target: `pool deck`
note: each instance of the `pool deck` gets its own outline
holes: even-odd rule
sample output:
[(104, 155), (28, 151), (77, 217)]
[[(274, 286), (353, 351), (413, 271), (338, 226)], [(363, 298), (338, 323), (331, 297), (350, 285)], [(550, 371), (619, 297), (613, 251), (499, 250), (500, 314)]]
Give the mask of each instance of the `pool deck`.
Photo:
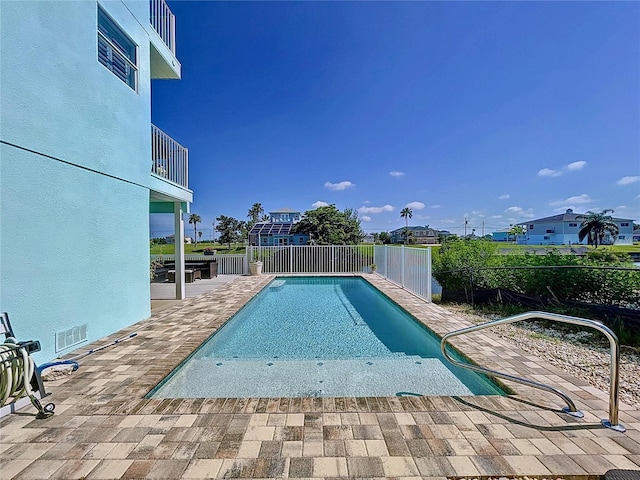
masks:
[[(611, 469), (640, 470), (640, 411), (621, 403), (620, 422), (628, 429), (624, 434), (601, 427), (600, 420), (608, 417), (608, 392), (599, 391), (532, 355), (526, 354), (486, 331), (455, 339), (454, 345), (478, 363), (559, 387), (570, 395), (586, 416), (578, 420), (559, 412), (560, 398), (519, 384), (510, 384), (517, 395), (508, 397), (266, 398), (218, 399), (144, 399), (145, 395), (187, 356), (274, 277), (267, 275), (255, 277), (239, 277), (225, 285), (157, 311), (148, 319), (73, 353), (80, 353), (137, 331), (134, 337), (80, 359), (80, 369), (64, 379), (45, 383), (50, 396), (44, 400), (56, 403), (55, 416), (38, 421), (32, 405), (0, 419), (0, 479), (62, 479), (347, 478), (402, 478), (535, 476), (593, 479)], [(470, 324), (435, 304), (428, 304), (376, 275), (363, 276), (440, 335)]]

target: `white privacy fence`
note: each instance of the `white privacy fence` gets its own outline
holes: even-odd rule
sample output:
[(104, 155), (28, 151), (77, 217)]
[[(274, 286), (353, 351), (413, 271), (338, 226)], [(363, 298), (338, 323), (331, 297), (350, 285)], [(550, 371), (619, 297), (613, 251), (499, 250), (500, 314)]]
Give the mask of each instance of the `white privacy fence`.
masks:
[(378, 273), (384, 277), (430, 302), (432, 297), (432, 283), (431, 252), (431, 248), (415, 248), (400, 246), (385, 246), (375, 246), (374, 258), (374, 262), (377, 266)]
[(374, 263), (377, 268), (377, 273), (394, 283), (430, 302), (432, 293), (431, 248), (410, 248), (391, 246), (366, 245), (348, 246), (294, 246), (272, 247), (247, 247), (247, 261), (259, 260), (263, 262), (262, 272), (274, 274), (283, 273), (354, 273), (369, 272)]
[[(218, 274), (236, 274), (241, 275), (246, 273), (245, 267), (246, 263), (246, 255), (242, 254), (227, 254), (201, 255), (187, 254), (185, 257), (185, 262), (210, 262), (215, 260), (218, 265)], [(155, 259), (159, 259), (164, 263), (175, 263), (175, 257), (172, 253), (171, 255), (151, 255), (152, 260)]]
[[(301, 273), (357, 273), (370, 272), (373, 264), (376, 264), (377, 273), (392, 282), (430, 302), (432, 293), (431, 249), (399, 246), (359, 245), (309, 246), (290, 246), (272, 247), (264, 246), (256, 247), (248, 246), (246, 254), (185, 255), (185, 262), (194, 262), (217, 261), (219, 274), (247, 274), (249, 261), (259, 260), (263, 262), (262, 272), (268, 274)], [(152, 259), (160, 257), (163, 262), (174, 262), (174, 255), (151, 255)]]
[(369, 271), (373, 260), (373, 245), (320, 245), (298, 246), (290, 245), (280, 247), (256, 246), (247, 248), (247, 257), (250, 261), (259, 260), (263, 262), (262, 273), (357, 273)]

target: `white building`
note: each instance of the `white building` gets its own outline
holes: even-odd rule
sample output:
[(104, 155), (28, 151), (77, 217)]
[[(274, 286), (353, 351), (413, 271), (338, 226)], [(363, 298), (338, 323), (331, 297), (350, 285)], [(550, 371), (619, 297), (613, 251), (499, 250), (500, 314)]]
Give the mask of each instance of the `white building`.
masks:
[[(557, 245), (587, 244), (586, 238), (581, 242), (579, 241), (578, 234), (581, 224), (584, 219), (584, 214), (575, 214), (572, 209), (568, 209), (565, 213), (517, 224), (526, 228), (526, 235), (519, 235), (517, 239), (517, 244)], [(617, 224), (619, 231), (617, 236), (614, 240), (607, 235), (604, 241), (605, 244), (627, 245), (633, 245), (633, 220), (613, 217), (613, 221)]]

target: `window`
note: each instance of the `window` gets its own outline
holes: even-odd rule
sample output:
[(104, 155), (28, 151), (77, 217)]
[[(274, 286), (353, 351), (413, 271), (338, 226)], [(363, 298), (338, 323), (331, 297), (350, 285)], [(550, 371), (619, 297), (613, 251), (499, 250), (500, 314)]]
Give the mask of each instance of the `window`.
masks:
[(578, 226), (577, 223), (569, 223), (569, 227), (573, 227), (574, 228)]
[(624, 240), (626, 239), (625, 235), (621, 235), (617, 238), (620, 240)]
[(627, 222), (623, 222), (619, 225), (622, 227), (628, 227), (629, 225), (629, 223)]
[(534, 225), (532, 224), (529, 225), (529, 230), (533, 230), (534, 229)]
[(137, 57), (136, 46), (128, 37), (101, 8), (98, 8), (98, 60), (103, 65), (121, 80), (134, 90), (136, 90), (137, 62)]

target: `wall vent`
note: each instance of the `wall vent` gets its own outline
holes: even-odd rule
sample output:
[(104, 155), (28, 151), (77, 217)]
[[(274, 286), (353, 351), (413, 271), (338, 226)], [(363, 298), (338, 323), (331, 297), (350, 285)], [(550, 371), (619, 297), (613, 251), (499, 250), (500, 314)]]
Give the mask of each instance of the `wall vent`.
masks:
[(55, 337), (56, 352), (58, 352), (87, 340), (87, 323), (82, 325), (73, 327), (64, 331), (56, 332)]

